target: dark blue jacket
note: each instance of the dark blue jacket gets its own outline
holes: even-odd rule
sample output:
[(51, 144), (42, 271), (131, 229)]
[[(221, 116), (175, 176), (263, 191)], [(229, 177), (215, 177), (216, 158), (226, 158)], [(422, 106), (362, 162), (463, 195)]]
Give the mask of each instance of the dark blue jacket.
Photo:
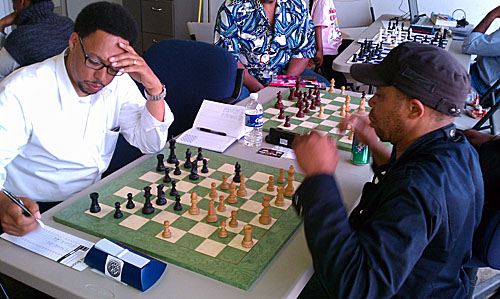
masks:
[(477, 153), (462, 134), (456, 133), (454, 125), (449, 125), (419, 138), (396, 160), (394, 150), (390, 163), (376, 170), (373, 182), (365, 184), (360, 203), (353, 211), (349, 219), (333, 176), (319, 175), (306, 179), (297, 191), (293, 203), (303, 216), (306, 237), (313, 259), (314, 269), (330, 297), (349, 298), (381, 298), (394, 297), (417, 298), (464, 298), (468, 292), (468, 279), (461, 266), (470, 259), (473, 233), (480, 220), (483, 203), (483, 183)]

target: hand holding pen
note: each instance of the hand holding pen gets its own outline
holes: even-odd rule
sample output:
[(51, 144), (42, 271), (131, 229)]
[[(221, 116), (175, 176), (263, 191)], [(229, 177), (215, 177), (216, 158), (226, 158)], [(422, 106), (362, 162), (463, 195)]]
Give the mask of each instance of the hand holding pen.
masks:
[(3, 231), (11, 235), (22, 236), (36, 229), (38, 223), (43, 228), (43, 224), (40, 219), (41, 217), (38, 206), (35, 202), (28, 198), (18, 198), (13, 194), (3, 189), (0, 191), (0, 220)]

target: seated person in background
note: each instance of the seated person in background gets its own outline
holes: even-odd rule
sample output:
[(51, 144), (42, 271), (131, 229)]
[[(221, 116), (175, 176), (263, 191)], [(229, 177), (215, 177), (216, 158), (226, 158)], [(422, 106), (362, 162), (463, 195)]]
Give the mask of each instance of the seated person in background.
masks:
[[(66, 17), (60, 16), (54, 13), (54, 3), (50, 0), (12, 0), (14, 12), (0, 20), (0, 46), (3, 47), (0, 51), (0, 81), (17, 68), (42, 61), (50, 57), (60, 54), (68, 45), (68, 39), (73, 31), (74, 25), (72, 20)], [(18, 26), (6, 38), (5, 34), (5, 28), (12, 25)]]
[[(36, 217), (40, 217), (38, 205), (52, 206), (98, 181), (108, 166), (116, 145), (119, 132), (123, 134), (127, 141), (145, 153), (154, 153), (162, 150), (166, 142), (168, 129), (173, 120), (173, 115), (163, 99), (165, 95), (165, 87), (133, 48), (138, 36), (137, 26), (129, 12), (120, 5), (106, 2), (96, 2), (85, 7), (78, 16), (75, 23), (75, 32), (70, 35), (68, 49), (59, 55), (17, 71), (0, 83), (0, 174), (0, 187), (22, 198), (25, 204)], [(8, 199), (4, 193), (0, 191), (0, 222), (4, 231), (13, 235), (24, 235), (37, 227), (34, 217), (25, 217), (19, 208)], [(132, 79), (145, 86), (145, 99)]]
[(347, 86), (347, 81), (343, 73), (332, 70), (332, 62), (349, 43), (348, 43), (342, 47), (343, 43), (340, 29), (338, 25), (338, 20), (336, 16), (336, 11), (333, 0), (315, 0), (313, 4), (312, 0), (311, 1), (311, 14), (315, 29), (315, 36), (316, 54), (314, 58), (314, 62), (318, 68), (322, 70), (328, 80), (335, 79), (335, 87)]
[[(462, 47), (463, 52), (472, 55), (477, 55), (476, 61), (471, 65), (470, 70), (471, 85), (481, 98), (487, 91), (500, 77), (500, 28), (490, 34), (485, 33), (495, 19), (500, 17), (500, 5), (487, 14), (483, 19), (464, 40)], [(497, 98), (500, 95), (497, 90)]]
[[(297, 162), (307, 177), (295, 194), (293, 203), (304, 219), (304, 229), (316, 274), (329, 296), (337, 298), (386, 298), (390, 297), (413, 298), (463, 298), (467, 295), (469, 282), (462, 265), (470, 259), (473, 233), (480, 220), (483, 203), (483, 184), (477, 153), (464, 136), (456, 130), (453, 120), (464, 106), (469, 86), (469, 77), (464, 68), (447, 52), (435, 46), (415, 43), (402, 43), (390, 52), (380, 64), (360, 64), (352, 66), (350, 72), (355, 80), (377, 86), (377, 91), (369, 101), (371, 109), (368, 117), (350, 116), (340, 125), (343, 130), (350, 122), (359, 141), (369, 146), (373, 155), (374, 181), (365, 184), (359, 204), (348, 217), (334, 175), (339, 156), (335, 142), (314, 132), (307, 136), (301, 136), (294, 144)], [(393, 143), (392, 154), (380, 141)]]
[(250, 92), (256, 92), (262, 89), (271, 79), (271, 75), (282, 74), (297, 76), (316, 76), (318, 81), (330, 84), (325, 78), (306, 68), (310, 59), (315, 56), (314, 39), (314, 28), (307, 9), (301, 0), (245, 0), (239, 1), (225, 0), (219, 10), (215, 27), (214, 43), (226, 49), (234, 55), (238, 62), (238, 67), (245, 69), (244, 84), (240, 99), (248, 97)]

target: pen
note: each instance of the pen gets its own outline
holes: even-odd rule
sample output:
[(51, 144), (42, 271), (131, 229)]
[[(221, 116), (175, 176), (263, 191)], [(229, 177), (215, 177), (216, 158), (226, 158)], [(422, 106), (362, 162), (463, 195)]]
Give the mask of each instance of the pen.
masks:
[(216, 131), (206, 128), (200, 127), (198, 127), (199, 130), (205, 132), (211, 133), (223, 136), (227, 136), (228, 135), (224, 132)]
[[(2, 188), (1, 191), (10, 199), (23, 210), (23, 214), (26, 216), (34, 216), (27, 208), (24, 204), (21, 199), (18, 198), (13, 194), (6, 190)], [(39, 219), (35, 218), (35, 219), (40, 226), (41, 228), (45, 228), (45, 226), (43, 222)]]

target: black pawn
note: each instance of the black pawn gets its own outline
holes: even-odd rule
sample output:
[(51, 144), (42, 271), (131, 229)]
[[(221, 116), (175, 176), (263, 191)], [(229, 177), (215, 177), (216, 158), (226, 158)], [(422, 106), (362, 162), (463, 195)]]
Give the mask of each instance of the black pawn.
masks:
[(280, 112), (278, 116), (278, 119), (284, 119), (285, 117), (284, 112), (284, 108), (280, 108)]
[(178, 195), (178, 191), (176, 189), (176, 181), (172, 181), (171, 183), (172, 185), (171, 189), (169, 194), (171, 195), (169, 196), (174, 196)]
[(181, 171), (179, 165), (180, 164), (178, 160), (175, 163), (175, 169), (173, 173), (175, 175), (180, 175), (181, 173)]
[(169, 156), (167, 160), (168, 163), (174, 164), (174, 163), (179, 160), (176, 158), (175, 151), (175, 146), (176, 142), (175, 139), (171, 139), (169, 142), (169, 146), (170, 152)]
[(152, 206), (151, 199), (151, 188), (150, 186), (146, 186), (144, 189), (145, 193), (144, 192), (145, 201), (144, 205), (142, 209), (142, 213), (145, 214), (152, 214), (154, 211), (154, 207)]
[(237, 163), (236, 161), (235, 168), (235, 174), (233, 178), (233, 181), (237, 183), (240, 183), (241, 181), (240, 172), (241, 174), (241, 166), (238, 161)]
[(98, 203), (98, 198), (99, 196), (97, 192), (94, 192), (90, 194), (91, 201), (90, 212), (93, 213), (97, 213), (101, 211), (101, 209)]
[(177, 194), (175, 197), (175, 204), (173, 208), (176, 211), (180, 211), (182, 210), (182, 206), (180, 202), (180, 196)]
[(172, 179), (171, 178), (169, 174), (170, 170), (170, 168), (166, 168), (165, 171), (165, 175), (163, 179), (163, 182), (166, 183), (170, 183)]
[(159, 184), (158, 186), (157, 184), (157, 197), (156, 204), (159, 205), (165, 205), (167, 202), (165, 196), (165, 192), (163, 190), (164, 186), (163, 184)]
[(199, 147), (198, 150), (197, 160), (200, 161), (202, 161), (204, 158), (202, 152), (203, 151), (201, 147)]
[(126, 207), (127, 209), (131, 209), (135, 208), (135, 203), (134, 205), (132, 193), (128, 193), (127, 196), (127, 202)]
[(191, 169), (191, 174), (190, 172), (189, 179), (192, 180), (198, 180), (199, 178), (197, 167), (198, 167), (197, 162), (197, 160), (195, 160)]
[(156, 171), (163, 171), (165, 170), (164, 161), (164, 156), (163, 154), (159, 154), (155, 157), (157, 157), (157, 161), (158, 161), (156, 169)]
[(117, 219), (123, 217), (123, 213), (121, 212), (120, 205), (121, 207), (120, 202), (115, 202), (115, 212), (113, 217)]
[(186, 160), (184, 164), (184, 168), (186, 169), (190, 169), (192, 167), (191, 156), (191, 152), (189, 148), (186, 151)]
[(209, 171), (208, 166), (207, 168), (208, 164), (208, 161), (205, 159), (203, 159), (203, 166), (201, 170), (202, 173), (208, 173)]

